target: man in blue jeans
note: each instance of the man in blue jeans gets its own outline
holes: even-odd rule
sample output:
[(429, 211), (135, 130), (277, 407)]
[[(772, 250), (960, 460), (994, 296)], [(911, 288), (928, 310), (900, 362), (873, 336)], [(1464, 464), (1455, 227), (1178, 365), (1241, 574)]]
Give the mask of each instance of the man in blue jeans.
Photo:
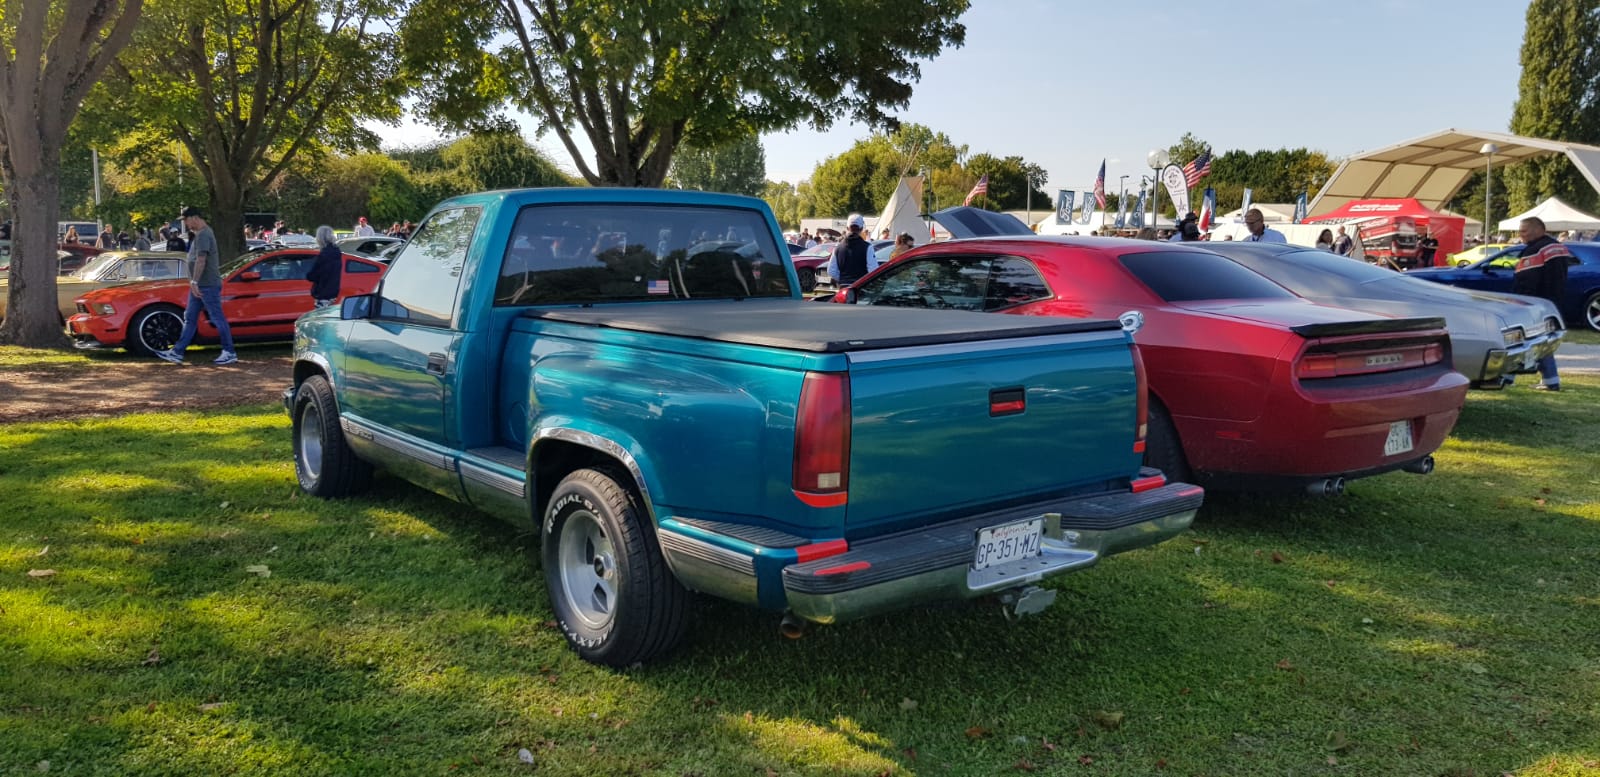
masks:
[(157, 352), (156, 356), (166, 361), (177, 364), (184, 364), (184, 353), (196, 334), (202, 308), (218, 331), (222, 346), (222, 353), (213, 363), (217, 365), (234, 364), (237, 360), (229, 325), (223, 313), (220, 296), (222, 284), (215, 236), (198, 208), (188, 207), (182, 213), (185, 225), (192, 235), (188, 253), (192, 273), (182, 333), (171, 349)]

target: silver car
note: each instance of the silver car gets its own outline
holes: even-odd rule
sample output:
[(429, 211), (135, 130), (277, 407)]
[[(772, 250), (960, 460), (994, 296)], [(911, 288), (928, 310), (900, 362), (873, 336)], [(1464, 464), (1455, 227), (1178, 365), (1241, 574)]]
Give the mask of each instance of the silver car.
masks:
[(1446, 319), (1456, 368), (1480, 388), (1500, 388), (1515, 374), (1536, 372), (1538, 359), (1556, 352), (1566, 332), (1556, 305), (1541, 298), (1444, 286), (1321, 250), (1282, 244), (1223, 242), (1210, 244), (1208, 248), (1278, 283), (1301, 297), (1323, 304), (1399, 317), (1440, 316)]
[(375, 235), (373, 236), (362, 236), (348, 237), (337, 240), (336, 243), (342, 252), (370, 258), (376, 257), (387, 248), (404, 242), (401, 238)]

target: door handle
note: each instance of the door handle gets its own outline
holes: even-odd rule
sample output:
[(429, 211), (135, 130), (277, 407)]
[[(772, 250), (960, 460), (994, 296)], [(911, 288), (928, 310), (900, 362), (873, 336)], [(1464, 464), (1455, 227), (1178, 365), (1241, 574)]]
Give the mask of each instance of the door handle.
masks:
[(446, 355), (442, 353), (429, 353), (427, 361), (426, 368), (426, 372), (440, 376), (444, 375), (446, 363)]

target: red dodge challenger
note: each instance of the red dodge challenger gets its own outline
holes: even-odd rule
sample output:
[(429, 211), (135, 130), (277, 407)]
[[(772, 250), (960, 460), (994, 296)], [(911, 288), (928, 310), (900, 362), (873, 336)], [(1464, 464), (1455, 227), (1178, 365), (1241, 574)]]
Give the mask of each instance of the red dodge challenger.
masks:
[[(93, 291), (75, 299), (77, 313), (67, 320), (68, 331), (79, 348), (123, 347), (134, 353), (149, 354), (172, 347), (181, 333), (189, 289), (188, 280), (168, 280), (129, 283)], [(292, 250), (245, 254), (220, 269), (223, 277), (222, 306), (236, 341), (291, 340), (294, 321), (314, 306), (305, 276), (315, 262), (315, 250)], [(371, 260), (344, 253), (340, 297), (373, 293), (387, 266)], [(196, 342), (213, 343), (219, 338), (216, 328), (202, 314)]]
[(1134, 337), (1147, 367), (1150, 397), (1147, 463), (1179, 481), (1195, 476), (1216, 487), (1301, 487), (1318, 494), (1342, 493), (1345, 480), (1401, 469), (1425, 474), (1462, 408), (1469, 381), (1453, 369), (1443, 319), (1375, 319), (1372, 314), (1315, 304), (1212, 252), (1183, 245), (1111, 238), (1053, 238), (1016, 235), (994, 215), (964, 213), (965, 226), (946, 212), (935, 215), (954, 234), (980, 236), (917, 248), (834, 296), (834, 302), (956, 309), (1026, 315), (1113, 319), (1135, 310), (1143, 319)]

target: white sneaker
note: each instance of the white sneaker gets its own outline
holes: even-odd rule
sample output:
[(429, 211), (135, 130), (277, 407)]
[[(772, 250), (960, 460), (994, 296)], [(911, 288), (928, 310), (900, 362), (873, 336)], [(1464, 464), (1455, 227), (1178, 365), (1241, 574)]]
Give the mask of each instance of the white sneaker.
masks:
[(155, 356), (165, 361), (176, 364), (184, 364), (184, 357), (171, 349), (155, 352)]
[(227, 365), (236, 363), (238, 359), (235, 352), (224, 350), (220, 356), (212, 362), (215, 365)]

